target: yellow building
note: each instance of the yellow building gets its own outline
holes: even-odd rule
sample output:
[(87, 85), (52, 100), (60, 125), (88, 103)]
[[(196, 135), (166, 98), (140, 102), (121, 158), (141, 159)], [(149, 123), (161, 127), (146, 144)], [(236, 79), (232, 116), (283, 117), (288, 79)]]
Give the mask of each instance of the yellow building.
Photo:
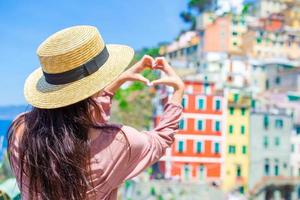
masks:
[(223, 179), (222, 186), (225, 191), (230, 191), (237, 190), (242, 193), (247, 192), (248, 188), (249, 162), (249, 131), (250, 109), (251, 100), (250, 96), (243, 91), (234, 89), (228, 89), (227, 94), (228, 102), (227, 106), (226, 135), (226, 143), (224, 151), (225, 155), (225, 159), (223, 173)]

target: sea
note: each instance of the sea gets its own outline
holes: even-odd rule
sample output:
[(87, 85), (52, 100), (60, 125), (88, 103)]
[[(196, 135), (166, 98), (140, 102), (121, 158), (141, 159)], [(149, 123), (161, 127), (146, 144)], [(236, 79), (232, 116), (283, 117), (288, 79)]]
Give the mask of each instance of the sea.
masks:
[(6, 150), (7, 146), (7, 131), (12, 121), (13, 120), (1, 120), (0, 118), (0, 162), (1, 162), (3, 158), (3, 154)]

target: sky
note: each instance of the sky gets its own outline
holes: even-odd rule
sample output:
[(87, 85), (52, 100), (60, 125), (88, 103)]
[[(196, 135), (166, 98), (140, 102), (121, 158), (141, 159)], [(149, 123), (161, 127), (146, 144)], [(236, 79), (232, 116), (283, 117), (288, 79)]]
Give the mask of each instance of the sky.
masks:
[(0, 106), (7, 105), (17, 105), (26, 103), (23, 94), (23, 85), (26, 78), (33, 70), (39, 67), (39, 62), (36, 54), (36, 50), (39, 44), (50, 35), (59, 30), (74, 25), (91, 25), (96, 26), (99, 30), (106, 43), (125, 44), (131, 46), (137, 50), (143, 47), (148, 47), (155, 46), (158, 42), (172, 41), (186, 26), (179, 17), (179, 13), (186, 8), (186, 0), (180, 0), (97, 0), (54, 0), (48, 1), (28, 0), (24, 1), (18, 0), (0, 0), (0, 102)]

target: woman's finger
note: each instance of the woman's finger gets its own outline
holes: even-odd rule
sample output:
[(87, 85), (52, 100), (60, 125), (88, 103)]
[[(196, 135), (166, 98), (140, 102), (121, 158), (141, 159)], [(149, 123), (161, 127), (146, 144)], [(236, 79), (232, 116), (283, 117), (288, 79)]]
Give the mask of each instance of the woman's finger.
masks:
[(142, 59), (142, 62), (143, 68), (149, 67), (152, 68), (154, 64), (154, 60), (151, 56), (147, 55), (144, 55)]
[(150, 83), (150, 81), (146, 78), (140, 74), (134, 74), (131, 76), (131, 80), (134, 81), (139, 81), (147, 85), (151, 84)]
[(168, 77), (164, 78), (163, 78), (155, 80), (150, 83), (153, 85), (165, 84), (169, 85), (170, 83), (170, 78), (166, 78)]

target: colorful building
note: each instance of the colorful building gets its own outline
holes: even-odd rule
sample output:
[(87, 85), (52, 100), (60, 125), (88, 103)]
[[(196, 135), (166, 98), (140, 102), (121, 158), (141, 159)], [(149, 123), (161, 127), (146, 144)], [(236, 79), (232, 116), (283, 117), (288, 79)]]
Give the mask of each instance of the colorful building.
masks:
[(180, 122), (180, 129), (179, 133), (175, 135), (176, 140), (172, 148), (167, 150), (166, 155), (162, 158), (161, 169), (164, 169), (166, 177), (180, 179), (184, 181), (194, 181), (213, 182), (220, 184), (223, 159), (222, 149), (224, 144), (223, 125), (224, 117), (222, 111), (224, 107), (223, 94), (216, 91), (214, 83), (204, 82), (199, 82), (192, 80), (185, 80), (186, 89), (182, 104), (184, 108), (184, 112), (182, 120)]
[(246, 192), (248, 190), (249, 162), (249, 135), (250, 111), (251, 99), (250, 95), (243, 90), (239, 90), (230, 88), (225, 91), (228, 102), (227, 106), (226, 123), (226, 130), (225, 153), (224, 172), (222, 188), (227, 192), (236, 190), (242, 193)]
[(235, 54), (239, 55), (241, 52), (242, 40), (242, 36), (247, 30), (246, 17), (241, 15), (224, 15), (226, 16), (216, 18), (214, 23), (207, 25), (204, 33), (203, 50), (205, 52), (222, 52), (231, 54)]
[(256, 16), (260, 18), (264, 18), (269, 16), (270, 15), (274, 13), (279, 13), (283, 11), (287, 8), (287, 3), (292, 1), (290, 0), (260, 0), (255, 2), (256, 12)]
[(268, 190), (268, 188), (263, 192), (258, 195), (262, 197), (258, 199), (268, 198), (272, 197), (275, 190), (282, 192), (284, 192), (284, 188), (288, 183), (280, 185), (276, 183), (282, 180), (289, 180), (291, 174), (290, 163), (290, 154), (291, 150), (290, 139), (293, 127), (292, 122), (292, 116), (287, 109), (279, 109), (269, 105), (265, 105), (261, 106), (257, 106), (250, 114), (250, 164), (249, 189), (250, 193), (257, 193), (257, 189), (261, 185), (265, 185), (268, 181), (279, 187)]
[[(243, 35), (243, 39), (242, 48), (244, 52), (249, 58), (262, 59), (282, 58), (290, 60), (296, 59), (300, 58), (300, 37), (297, 33), (293, 32), (283, 29), (278, 29), (274, 27), (268, 27), (268, 28), (261, 26), (251, 26), (247, 32)], [(274, 23), (274, 26), (279, 26), (278, 24)]]
[(171, 64), (171, 65), (176, 67), (179, 68), (190, 68), (197, 67), (198, 59), (199, 58), (198, 51), (198, 47), (200, 43), (200, 37), (197, 31), (187, 31), (180, 35), (177, 40), (174, 41), (169, 44), (165, 45), (163, 45), (160, 49), (160, 54), (165, 56)]

